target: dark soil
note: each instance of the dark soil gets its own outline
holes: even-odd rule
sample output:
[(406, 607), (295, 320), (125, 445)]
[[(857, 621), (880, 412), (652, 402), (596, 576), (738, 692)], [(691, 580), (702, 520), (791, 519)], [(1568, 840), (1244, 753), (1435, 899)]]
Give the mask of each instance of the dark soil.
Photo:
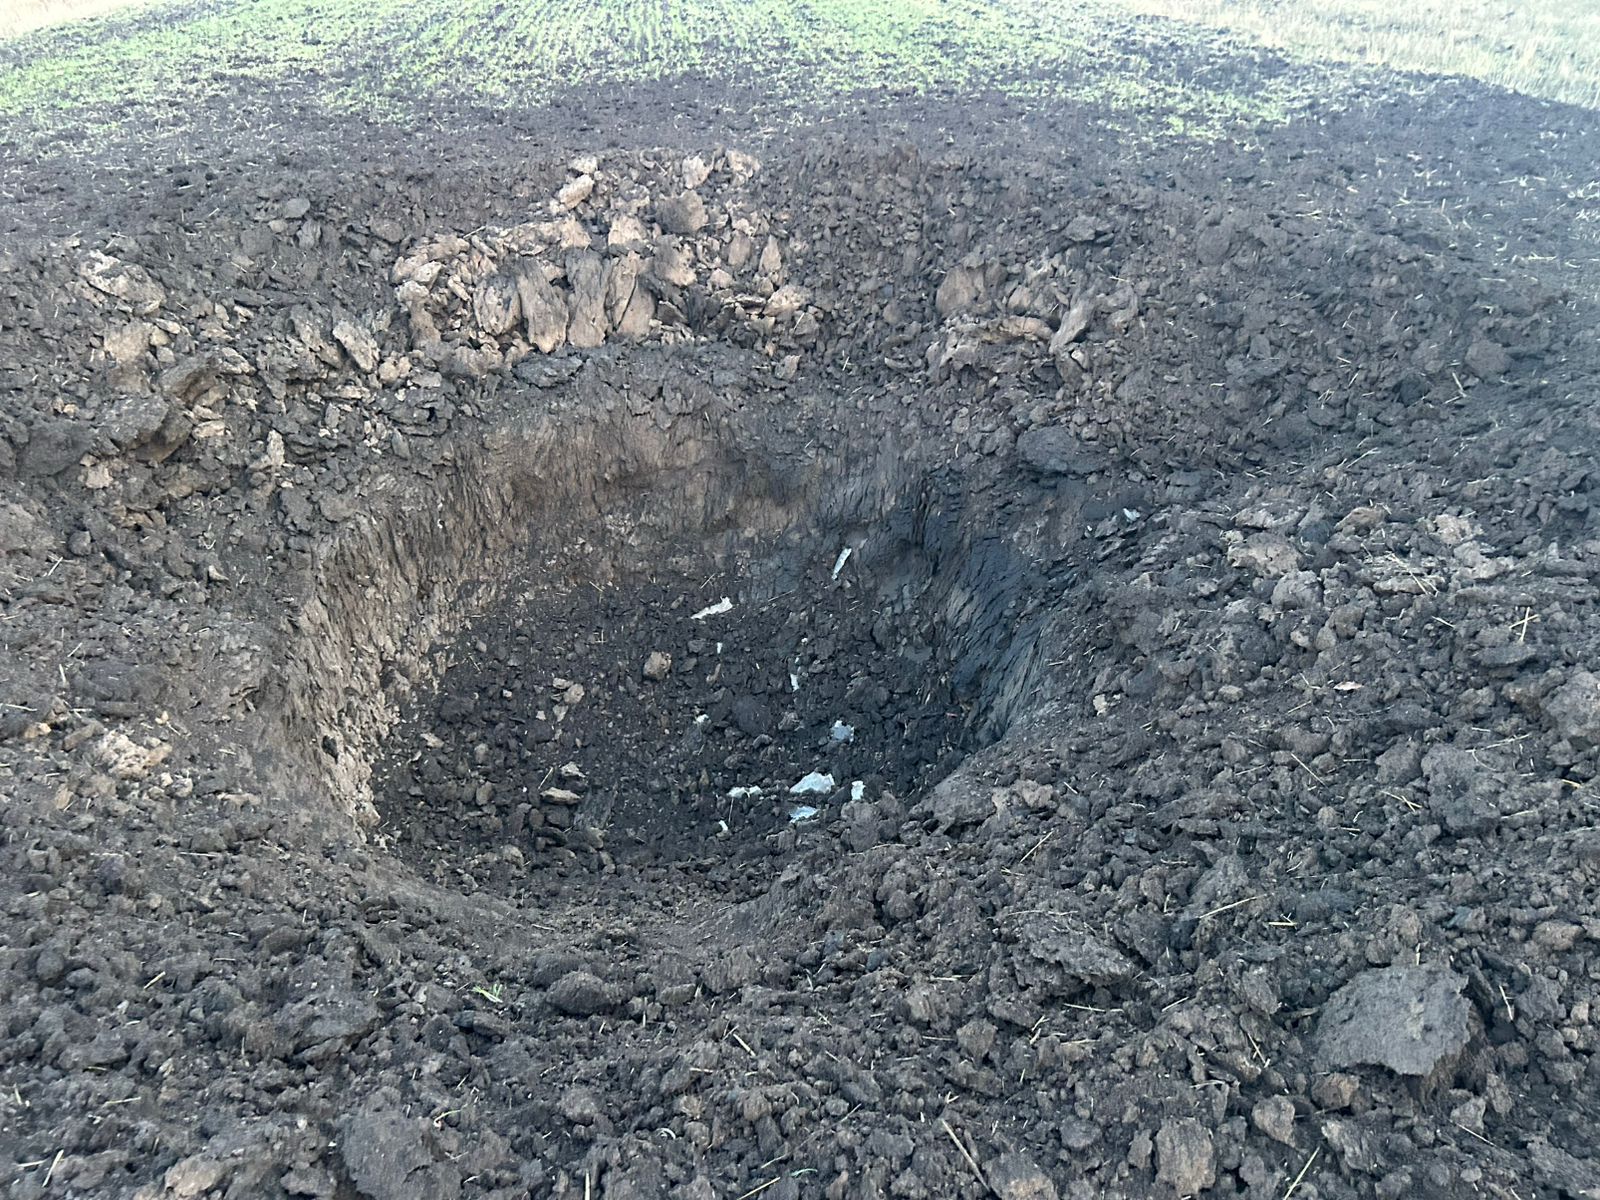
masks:
[[(955, 696), (936, 630), (855, 589), (847, 558), (837, 579), (825, 562), (772, 599), (753, 600), (745, 580), (679, 576), (608, 590), (581, 581), (556, 594), (541, 588), (468, 630), (438, 685), (431, 711), (418, 714), (390, 739), (406, 758), (379, 790), (384, 829), (393, 829), (398, 851), (451, 886), (475, 886), (455, 878), (463, 854), (482, 854), (501, 886), (517, 886), (543, 865), (568, 862), (558, 847), (611, 871), (617, 862), (703, 863), (754, 844), (765, 857), (769, 835), (867, 797), (911, 796), (949, 770), (974, 736), (974, 713)], [(741, 596), (729, 612), (694, 616), (729, 599)], [(794, 792), (813, 773), (830, 781)]]
[[(1217, 146), (1154, 140), (1130, 155), (1094, 112), (982, 98), (883, 101), (871, 116), (760, 129), (715, 87), (687, 124), (650, 93), (555, 110), (526, 138), (462, 115), (418, 135), (321, 122), (294, 148), (218, 123), (213, 142), (79, 165), (30, 151), (6, 163), (0, 273), (0, 904), (0, 1166), (12, 1195), (594, 1198), (1597, 1196), (1600, 682), (1593, 243), (1573, 213), (1594, 161), (1595, 116), (1450, 84), (1388, 87), (1357, 105)], [(1237, 83), (1281, 63), (1217, 63)], [(834, 787), (790, 795), (812, 770)]]

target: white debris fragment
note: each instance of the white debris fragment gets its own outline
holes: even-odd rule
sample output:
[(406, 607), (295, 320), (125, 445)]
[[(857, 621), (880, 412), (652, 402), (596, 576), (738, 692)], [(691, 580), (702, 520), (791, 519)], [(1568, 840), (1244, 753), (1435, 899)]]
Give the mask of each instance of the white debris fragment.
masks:
[(831, 574), (831, 578), (836, 580), (850, 557), (853, 551), (852, 547), (846, 545), (839, 553), (833, 566)]
[(831, 737), (834, 741), (845, 743), (853, 742), (855, 734), (855, 728), (836, 719), (831, 729)]
[(691, 619), (698, 620), (703, 620), (709, 617), (723, 614), (732, 610), (734, 606), (729, 597), (723, 597), (720, 601), (693, 614)]
[(119, 731), (113, 731), (103, 735), (95, 744), (94, 757), (114, 778), (121, 780), (142, 780), (171, 754), (172, 746), (156, 740), (148, 747), (141, 745)]
[(819, 810), (813, 806), (802, 805), (794, 807), (790, 812), (789, 817), (790, 823), (799, 823), (811, 820), (818, 816)]
[(835, 782), (832, 775), (818, 772), (810, 772), (788, 790), (794, 795), (809, 794), (824, 794), (833, 791), (835, 787)]
[(758, 798), (763, 794), (763, 788), (757, 785), (750, 786), (738, 786), (731, 788), (728, 794), (730, 799), (739, 800)]
[(800, 689), (800, 683), (798, 675), (792, 671), (789, 675), (789, 680), (792, 692), (798, 692)]
[(865, 785), (863, 781), (858, 780), (852, 782), (850, 791), (852, 801), (862, 801), (865, 791)]

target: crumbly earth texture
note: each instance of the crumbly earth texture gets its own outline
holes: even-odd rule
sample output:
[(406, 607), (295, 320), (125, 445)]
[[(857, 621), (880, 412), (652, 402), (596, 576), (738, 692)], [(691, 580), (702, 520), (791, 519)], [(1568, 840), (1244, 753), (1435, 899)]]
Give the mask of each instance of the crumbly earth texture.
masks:
[[(1132, 155), (1093, 110), (876, 96), (872, 115), (758, 128), (728, 102), (669, 119), (681, 88), (554, 108), (516, 133), (470, 112), (408, 135), (310, 118), (292, 146), (278, 124), (81, 164), (37, 153), (0, 171), (0, 905), (0, 1168), (11, 1196), (744, 1198), (1599, 1196), (1600, 621), (1594, 243), (1575, 213), (1596, 157), (1594, 115), (1445, 83), (1208, 144), (1161, 136)], [(1219, 64), (1245, 83), (1270, 60)]]

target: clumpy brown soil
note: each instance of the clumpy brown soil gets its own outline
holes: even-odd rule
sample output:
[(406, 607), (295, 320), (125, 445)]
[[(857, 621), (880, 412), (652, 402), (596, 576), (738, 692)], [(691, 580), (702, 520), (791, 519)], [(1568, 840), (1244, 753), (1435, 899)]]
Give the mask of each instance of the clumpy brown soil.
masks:
[(1600, 1195), (1596, 773), (1600, 728), (1592, 245), (1569, 216), (1594, 117), (1445, 85), (1213, 146), (1158, 141), (1131, 157), (1090, 111), (904, 99), (820, 131), (742, 127), (722, 103), (675, 127), (642, 96), (552, 111), (537, 143), (459, 122), (405, 139), (326, 122), (298, 149), (237, 137), (80, 170), (51, 157), (8, 164), (0, 288), (0, 810), (4, 825), (0, 1142), (10, 1195), (599, 1198)]

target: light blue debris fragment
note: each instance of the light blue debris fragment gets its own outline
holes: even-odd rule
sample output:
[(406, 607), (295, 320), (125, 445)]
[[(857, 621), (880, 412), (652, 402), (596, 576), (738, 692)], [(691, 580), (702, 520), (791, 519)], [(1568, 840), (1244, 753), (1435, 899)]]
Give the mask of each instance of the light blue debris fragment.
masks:
[(835, 781), (832, 775), (818, 772), (810, 772), (788, 790), (794, 795), (831, 793), (835, 787)]
[(799, 823), (811, 820), (818, 816), (819, 810), (813, 806), (802, 805), (794, 808), (790, 811), (789, 817), (790, 823)]
[(853, 742), (855, 734), (855, 728), (840, 721), (836, 720), (831, 728), (831, 736), (834, 741), (841, 742)]
[(863, 799), (865, 791), (865, 785), (863, 781), (852, 781), (851, 788), (851, 799), (854, 801), (859, 801)]

